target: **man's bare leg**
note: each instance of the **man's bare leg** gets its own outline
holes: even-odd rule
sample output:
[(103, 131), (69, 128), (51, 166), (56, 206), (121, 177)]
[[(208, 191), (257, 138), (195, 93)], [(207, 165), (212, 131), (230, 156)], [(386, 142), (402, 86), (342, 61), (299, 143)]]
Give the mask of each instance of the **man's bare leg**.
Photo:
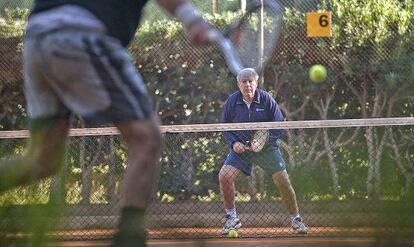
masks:
[(226, 217), (223, 228), (222, 234), (227, 234), (230, 230), (240, 228), (242, 224), (237, 216), (235, 205), (235, 187), (234, 182), (240, 172), (240, 170), (232, 166), (228, 165), (224, 165), (220, 171), (219, 176), (220, 188), (223, 199), (224, 204), (226, 213)]
[(42, 128), (31, 132), (28, 150), (25, 155), (17, 157), (10, 157), (5, 159), (0, 162), (0, 192), (13, 188), (17, 186), (30, 184), (38, 181), (43, 178), (47, 177), (56, 173), (63, 165), (66, 147), (66, 143), (69, 126), (67, 119), (59, 119)]
[(284, 170), (273, 174), (272, 176), (273, 180), (279, 191), (281, 195), (283, 203), (284, 203), (288, 210), (290, 215), (297, 214), (298, 214), (299, 211), (297, 203), (296, 196), (295, 192), (291, 184), (288, 173)]
[(116, 124), (127, 146), (128, 152), (128, 165), (122, 181), (121, 196), (121, 214), (118, 228), (118, 232), (113, 241), (113, 246), (145, 246), (145, 221), (144, 219), (145, 211), (149, 203), (155, 180), (155, 175), (161, 147), (161, 138), (158, 119), (155, 117), (148, 120), (135, 121), (121, 124)]
[(282, 200), (287, 208), (289, 212), (291, 220), (292, 228), (295, 233), (306, 234), (308, 230), (307, 226), (303, 223), (302, 219), (299, 214), (299, 211), (295, 192), (291, 184), (288, 173), (284, 170), (276, 173), (272, 175), (273, 180), (278, 189), (281, 194)]
[(149, 120), (136, 121), (117, 125), (127, 146), (128, 152), (128, 165), (123, 178), (122, 187), (122, 207), (129, 207), (146, 208), (149, 202), (155, 178), (155, 173), (161, 148), (161, 138), (158, 119), (154, 117)]
[(229, 165), (224, 165), (221, 169), (219, 173), (219, 178), (221, 194), (223, 198), (224, 205), (227, 210), (231, 209), (235, 209), (235, 187), (234, 182), (240, 172), (239, 169)]

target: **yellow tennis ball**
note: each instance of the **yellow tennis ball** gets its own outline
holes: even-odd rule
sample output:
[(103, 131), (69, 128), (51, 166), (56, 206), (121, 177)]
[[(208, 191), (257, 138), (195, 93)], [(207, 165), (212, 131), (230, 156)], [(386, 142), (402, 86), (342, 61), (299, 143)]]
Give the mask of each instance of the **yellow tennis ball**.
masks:
[(238, 232), (235, 230), (230, 230), (228, 233), (228, 237), (233, 238), (237, 238), (238, 236)]
[(309, 76), (312, 81), (318, 83), (322, 82), (326, 79), (327, 75), (327, 69), (322, 65), (318, 64), (312, 66), (309, 71)]

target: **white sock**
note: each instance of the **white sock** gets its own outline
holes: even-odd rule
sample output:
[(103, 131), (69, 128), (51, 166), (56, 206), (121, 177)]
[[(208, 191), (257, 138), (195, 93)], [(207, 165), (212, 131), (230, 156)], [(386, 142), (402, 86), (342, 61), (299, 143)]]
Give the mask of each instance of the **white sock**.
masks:
[(292, 221), (296, 218), (301, 216), (298, 214), (300, 213), (293, 213), (295, 214), (291, 214), (290, 217)]
[(227, 215), (228, 215), (232, 218), (238, 217), (237, 216), (236, 209), (234, 208), (232, 209), (227, 209), (225, 210)]

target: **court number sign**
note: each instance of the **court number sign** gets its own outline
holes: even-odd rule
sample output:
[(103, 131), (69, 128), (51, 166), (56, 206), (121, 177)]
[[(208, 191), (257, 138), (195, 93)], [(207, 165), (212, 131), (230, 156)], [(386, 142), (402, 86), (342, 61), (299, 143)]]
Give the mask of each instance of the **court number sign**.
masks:
[(307, 36), (310, 37), (331, 37), (332, 35), (332, 17), (331, 12), (308, 12), (307, 14), (306, 12), (307, 32)]

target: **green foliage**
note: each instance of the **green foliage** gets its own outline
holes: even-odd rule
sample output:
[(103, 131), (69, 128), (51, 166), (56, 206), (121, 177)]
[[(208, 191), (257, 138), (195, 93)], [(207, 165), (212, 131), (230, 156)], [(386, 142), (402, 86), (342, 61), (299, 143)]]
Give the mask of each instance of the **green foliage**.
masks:
[[(329, 39), (311, 39), (306, 37), (306, 25), (303, 10), (306, 6), (305, 1), (297, 1), (298, 5), (286, 1), (284, 35), (273, 62), (265, 72), (265, 89), (273, 92), (291, 120), (314, 119), (323, 118), (316, 105), (333, 94), (326, 119), (371, 117), (374, 113), (380, 116), (412, 116), (414, 88), (414, 1), (378, 0), (334, 0), (329, 1), (313, 1), (321, 4), (319, 9), (331, 9), (333, 14), (333, 37)], [(136, 35), (136, 39), (129, 48), (134, 62), (141, 73), (155, 102), (156, 109), (164, 124), (212, 123), (218, 122), (224, 101), (236, 88), (234, 78), (228, 73), (222, 56), (216, 47), (202, 48), (192, 46), (187, 40), (180, 24), (170, 19), (152, 21), (146, 19)], [(172, 200), (209, 197), (215, 201), (219, 193), (217, 175), (227, 148), (220, 140), (219, 134), (167, 141), (174, 145), (164, 152), (161, 159), (161, 176), (158, 193), (160, 199), (165, 198)], [(70, 204), (82, 201), (81, 185), (86, 166), (93, 166), (91, 179), (99, 180), (90, 187), (100, 195), (91, 202), (105, 202), (103, 177), (116, 165), (116, 176), (120, 175), (125, 166), (125, 151), (119, 146), (113, 153), (104, 148), (95, 153), (95, 148), (108, 141), (98, 138), (89, 142), (89, 147), (72, 145), (68, 160), (70, 173), (68, 184), (73, 185), (73, 197), (69, 197)], [(297, 142), (293, 146), (294, 152), (285, 155), (287, 161), (290, 155), (296, 158), (297, 164), (290, 164), (289, 170), (299, 197), (311, 200), (332, 199), (331, 173), (326, 155), (306, 165), (305, 144)], [(352, 143), (334, 150), (334, 155), (338, 166), (340, 200), (365, 198), (365, 182), (360, 176), (367, 173), (369, 156), (364, 137), (359, 137)], [(2, 76), (0, 88), (2, 104), (0, 129), (22, 129), (25, 114), (22, 97), (21, 78)], [(27, 9), (4, 9), (0, 21), (0, 37), (8, 44), (3, 52), (8, 61), (19, 61), (20, 54), (15, 44), (20, 42), (27, 16)], [(400, 171), (384, 164), (395, 162), (388, 147), (384, 152), (383, 171), (384, 181), (394, 184), (385, 192), (391, 194), (390, 199), (404, 196), (400, 189), (403, 185)], [(324, 64), (328, 69), (328, 78), (325, 83), (315, 84), (308, 79), (308, 68), (315, 63)], [(219, 15), (205, 15), (208, 19), (221, 28), (236, 18), (240, 13), (224, 12)], [(277, 194), (271, 181), (267, 179), (261, 191), (264, 199), (274, 199)], [(391, 110), (379, 112), (373, 110), (377, 99), (382, 99)], [(1, 154), (8, 153), (4, 150), (9, 144), (2, 141)], [(411, 146), (407, 142), (399, 148), (407, 151)], [(311, 140), (315, 133), (304, 135), (304, 140)], [(24, 144), (18, 142), (16, 150), (21, 150)], [(236, 1), (227, 1), (231, 6), (237, 5)], [(331, 142), (339, 134), (333, 133)]]
[(223, 144), (219, 133), (215, 134), (209, 134), (190, 135), (188, 134), (171, 134), (166, 137), (167, 146), (161, 157), (161, 163), (160, 176), (158, 188), (158, 197), (162, 200), (179, 200), (203, 198), (208, 198), (211, 200), (216, 200), (219, 198), (211, 198), (211, 195), (219, 195), (218, 180), (218, 172), (223, 162), (227, 149)]
[[(170, 18), (170, 15), (168, 14), (162, 9), (157, 5), (155, 1), (149, 1), (147, 5), (145, 6), (143, 15), (143, 19), (146, 21), (152, 22), (165, 19), (166, 18)], [(201, 13), (206, 14), (210, 14), (213, 12), (212, 5), (212, 1), (196, 0), (192, 0), (190, 1)], [(225, 0), (220, 2), (219, 10), (220, 14), (229, 11), (235, 11), (239, 9), (239, 0)]]
[[(140, 54), (134, 56), (137, 66), (144, 78), (150, 91), (155, 95), (157, 110), (164, 124), (191, 123), (217, 122), (220, 114), (222, 105), (227, 96), (233, 90), (234, 80), (225, 68), (223, 59), (216, 47), (201, 50), (189, 44), (179, 23), (167, 20), (163, 20), (151, 23), (145, 22), (137, 34), (136, 41), (130, 47), (131, 54)], [(235, 18), (235, 14), (228, 14), (221, 16), (211, 16), (211, 20), (221, 26)], [(156, 38), (163, 42), (153, 43)], [(199, 54), (198, 60), (194, 56), (195, 52)]]
[(24, 8), (29, 9), (32, 5), (34, 0), (0, 0), (0, 10), (2, 10), (6, 8)]
[(8, 8), (4, 9), (4, 14), (0, 16), (0, 37), (3, 38), (20, 37), (23, 35), (23, 31), (27, 23), (26, 19), (28, 14), (28, 9), (17, 8), (9, 9), (11, 8)]

